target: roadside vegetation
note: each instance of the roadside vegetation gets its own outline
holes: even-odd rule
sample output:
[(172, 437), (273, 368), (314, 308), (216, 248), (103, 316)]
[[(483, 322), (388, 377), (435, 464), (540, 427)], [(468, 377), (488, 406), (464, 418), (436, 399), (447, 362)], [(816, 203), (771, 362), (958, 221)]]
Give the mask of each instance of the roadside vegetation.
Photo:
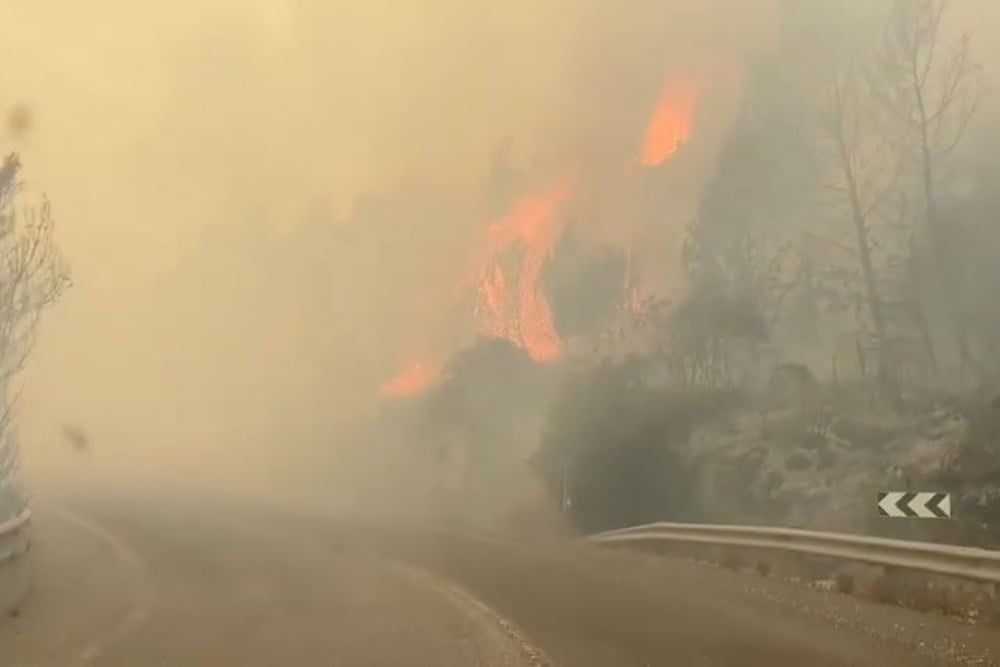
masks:
[[(20, 459), (20, 446), (16, 428), (17, 404), (22, 374), (33, 346), (42, 313), (57, 300), (70, 283), (68, 268), (55, 242), (52, 207), (45, 196), (35, 199), (23, 192), (22, 165), (17, 153), (9, 153), (0, 164), (0, 522), (22, 510), (28, 498), (18, 478)], [(13, 115), (12, 130), (23, 124), (23, 112)]]
[[(836, 21), (785, 2), (780, 46), (752, 57), (740, 111), (728, 131), (682, 250), (685, 293), (678, 299), (634, 299), (635, 269), (615, 248), (581, 250), (569, 238), (556, 249), (543, 277), (558, 328), (572, 343), (559, 363), (541, 368), (515, 349), (485, 339), (457, 357), (433, 393), (394, 407), (393, 419), (419, 420), (421, 430), (396, 427), (464, 460), (465, 484), (495, 498), (513, 469), (527, 470), (570, 530), (586, 532), (657, 520), (765, 523), (1000, 546), (1000, 327), (999, 196), (994, 183), (1000, 160), (986, 74), (976, 64), (974, 42), (952, 25), (947, 1), (896, 0), (867, 20)], [(874, 502), (879, 490), (938, 490), (954, 492), (958, 518), (945, 522), (879, 521)]]
[[(971, 37), (953, 33), (946, 1), (899, 0), (878, 23), (837, 27), (852, 34), (837, 40), (788, 39), (781, 49), (756, 59), (742, 109), (719, 155), (715, 177), (703, 195), (698, 217), (690, 224), (684, 259), (689, 292), (678, 304), (650, 304), (624, 328), (632, 354), (619, 360), (606, 353), (572, 378), (554, 401), (541, 441), (542, 472), (553, 495), (566, 474), (574, 497), (568, 513), (583, 531), (658, 519), (775, 523), (994, 545), (1000, 544), (1000, 456), (1000, 350), (999, 265), (1000, 229), (996, 223), (995, 134), (984, 110), (986, 78), (976, 63)], [(959, 518), (950, 522), (888, 522), (875, 519), (874, 494), (882, 489), (943, 490), (955, 492)], [(811, 34), (803, 16), (789, 8), (789, 23), (801, 34)], [(840, 51), (825, 46), (834, 42), (853, 46)]]

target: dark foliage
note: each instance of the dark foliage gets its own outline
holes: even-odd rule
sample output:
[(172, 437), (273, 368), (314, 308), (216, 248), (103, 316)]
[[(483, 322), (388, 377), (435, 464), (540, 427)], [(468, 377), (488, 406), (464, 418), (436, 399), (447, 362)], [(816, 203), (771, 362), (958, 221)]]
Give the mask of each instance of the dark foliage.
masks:
[(482, 339), (457, 354), (445, 371), (447, 379), (427, 397), (428, 415), (431, 421), (470, 430), (491, 429), (507, 419), (510, 414), (534, 407), (545, 397), (544, 387), (547, 369), (537, 364), (521, 349), (505, 340)]
[(384, 428), (396, 434), (395, 438), (424, 444), (433, 460), (441, 461), (447, 456), (450, 448), (461, 446), (469, 457), (470, 465), (481, 474), (488, 474), (492, 465), (511, 462), (513, 444), (526, 438), (525, 431), (534, 428), (537, 434), (537, 422), (551, 392), (552, 368), (537, 364), (522, 350), (507, 341), (482, 338), (456, 355), (444, 370), (445, 379), (428, 393), (414, 397), (385, 401), (381, 407), (379, 420)]
[(561, 335), (568, 338), (596, 336), (608, 330), (626, 296), (626, 263), (624, 252), (618, 248), (603, 247), (595, 249), (586, 247), (578, 236), (576, 225), (570, 227), (556, 247), (552, 257), (546, 265), (543, 281), (547, 293), (551, 299), (556, 326)]
[(569, 498), (568, 515), (575, 527), (585, 533), (659, 520), (695, 520), (698, 513), (693, 497), (692, 476), (675, 449), (677, 445), (686, 441), (694, 427), (717, 415), (733, 403), (734, 396), (717, 392), (694, 392), (678, 393), (645, 383), (634, 366), (604, 364), (596, 368), (570, 372), (551, 408), (535, 463), (550, 493), (555, 499)]
[(717, 337), (760, 342), (767, 338), (767, 323), (751, 299), (726, 293), (703, 290), (694, 294), (679, 304), (672, 314), (671, 319), (678, 335), (685, 336)]

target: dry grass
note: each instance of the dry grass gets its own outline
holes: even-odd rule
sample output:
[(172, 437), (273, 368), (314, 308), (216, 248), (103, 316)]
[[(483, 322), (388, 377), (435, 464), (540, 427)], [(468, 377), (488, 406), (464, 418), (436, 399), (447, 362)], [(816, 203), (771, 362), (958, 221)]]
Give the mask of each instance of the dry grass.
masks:
[(988, 623), (1000, 621), (1000, 608), (993, 597), (983, 586), (973, 583), (966, 583), (914, 573), (906, 573), (890, 570), (876, 577), (871, 583), (866, 592), (868, 598), (878, 603), (904, 606), (922, 612), (976, 620)]
[(841, 563), (837, 565), (826, 559), (815, 559), (778, 553), (764, 555), (752, 549), (742, 550), (675, 545), (674, 550), (645, 548), (641, 550), (676, 557), (686, 557), (701, 563), (712, 564), (728, 570), (753, 572), (762, 577), (776, 577), (789, 581), (807, 583), (845, 595), (860, 597), (876, 603), (910, 608), (925, 613), (931, 613), (966, 619), (994, 627), (1000, 627), (1000, 587), (995, 591), (990, 586), (890, 568)]

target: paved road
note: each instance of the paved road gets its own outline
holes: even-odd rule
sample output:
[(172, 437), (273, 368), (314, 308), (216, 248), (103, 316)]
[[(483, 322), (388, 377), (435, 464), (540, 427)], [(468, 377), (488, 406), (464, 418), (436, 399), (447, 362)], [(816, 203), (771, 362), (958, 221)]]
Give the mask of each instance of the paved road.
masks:
[(868, 605), (840, 595), (678, 561), (553, 541), (509, 541), (458, 532), (379, 526), (338, 519), (327, 513), (212, 502), (208, 512), (198, 512), (195, 505), (93, 496), (40, 504), (35, 521), (36, 586), (17, 617), (0, 621), (0, 663), (3, 667), (292, 666), (596, 666), (893, 666), (1000, 664), (1000, 636), (993, 631), (904, 610)]

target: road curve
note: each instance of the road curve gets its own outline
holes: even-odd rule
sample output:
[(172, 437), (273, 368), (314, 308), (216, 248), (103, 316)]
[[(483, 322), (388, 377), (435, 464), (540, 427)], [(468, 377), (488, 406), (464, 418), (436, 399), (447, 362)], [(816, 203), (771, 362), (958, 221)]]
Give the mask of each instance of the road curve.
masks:
[(40, 503), (35, 517), (35, 587), (16, 617), (0, 620), (0, 663), (3, 667), (290, 666), (519, 666), (586, 667), (701, 666), (1000, 665), (1000, 637), (995, 631), (900, 609), (871, 605), (844, 596), (679, 561), (556, 541), (515, 541), (448, 531), (349, 521), (329, 513), (235, 503), (158, 502), (91, 496)]

